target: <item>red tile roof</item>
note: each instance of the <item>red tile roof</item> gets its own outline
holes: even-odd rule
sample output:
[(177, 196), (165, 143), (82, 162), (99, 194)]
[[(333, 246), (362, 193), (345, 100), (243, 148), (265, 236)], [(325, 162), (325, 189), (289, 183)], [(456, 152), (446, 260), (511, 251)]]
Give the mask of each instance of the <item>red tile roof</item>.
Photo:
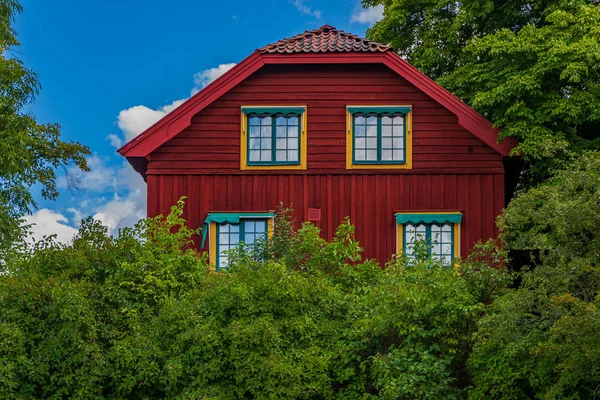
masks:
[(386, 52), (391, 49), (389, 46), (371, 41), (337, 29), (329, 25), (323, 25), (322, 27), (296, 35), (290, 38), (283, 39), (258, 49), (258, 53), (313, 53), (336, 52)]

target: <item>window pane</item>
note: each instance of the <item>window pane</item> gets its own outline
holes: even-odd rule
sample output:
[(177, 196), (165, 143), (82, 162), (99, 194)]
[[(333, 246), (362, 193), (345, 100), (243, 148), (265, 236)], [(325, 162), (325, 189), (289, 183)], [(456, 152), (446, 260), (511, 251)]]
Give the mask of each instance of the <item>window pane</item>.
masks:
[(369, 149), (377, 149), (377, 139), (375, 138), (368, 138), (366, 142), (366, 147)]
[(394, 125), (403, 124), (403, 122), (404, 118), (401, 116), (395, 116), (393, 119), (393, 121)]
[(279, 137), (285, 137), (287, 132), (287, 128), (284, 126), (277, 126), (276, 129), (276, 136)]
[(260, 151), (254, 150), (250, 150), (249, 154), (249, 158), (251, 162), (256, 162), (260, 161)]
[(392, 139), (390, 138), (383, 138), (382, 141), (382, 148), (384, 149), (388, 149), (392, 148)]
[(382, 125), (382, 136), (392, 136), (392, 126), (390, 126)]
[(443, 244), (441, 245), (442, 249), (441, 250), (443, 255), (451, 255), (451, 244)]
[(377, 159), (377, 150), (368, 150), (367, 153), (367, 160), (372, 161), (376, 161)]
[(245, 230), (246, 232), (251, 231), (249, 232), (254, 232), (254, 224), (255, 224), (253, 220), (249, 220), (245, 222)]
[(278, 116), (276, 120), (276, 125), (280, 125), (285, 126), (287, 125), (287, 118), (286, 118), (283, 116)]
[(226, 231), (225, 233), (221, 233), (219, 236), (219, 243), (222, 244), (228, 244), (229, 242), (229, 235)]
[(259, 137), (260, 135), (260, 127), (258, 126), (250, 126), (250, 136), (253, 137)]
[(355, 122), (358, 126), (358, 124), (364, 125), (366, 122), (366, 120), (364, 116), (358, 116), (355, 118)]
[(291, 139), (288, 139), (287, 143), (288, 149), (298, 149), (298, 140), (295, 138)]
[(256, 116), (253, 116), (249, 118), (249, 124), (252, 125), (260, 125), (260, 118)]
[(356, 138), (355, 141), (355, 147), (358, 148), (365, 148), (366, 144), (366, 139), (364, 138)]
[(231, 224), (233, 225), (229, 225), (230, 229), (230, 232), (234, 233), (238, 233), (239, 231), (239, 225), (237, 224)]
[(355, 159), (358, 161), (365, 161), (366, 156), (366, 152), (367, 151), (358, 149), (356, 150), (355, 151)]
[(382, 125), (389, 124), (393, 123), (392, 122), (392, 118), (390, 116), (386, 115), (385, 115), (381, 117)]
[(277, 139), (276, 142), (276, 149), (279, 150), (285, 150), (287, 147), (287, 140), (285, 139)]
[(294, 161), (298, 161), (298, 151), (296, 150), (290, 150), (292, 151), (288, 151), (288, 161), (292, 162)]
[(266, 125), (271, 126), (272, 122), (272, 117), (270, 116), (265, 116), (261, 118), (261, 125)]
[(237, 233), (230, 233), (229, 238), (229, 245), (235, 245), (239, 244), (239, 234)]
[(259, 149), (260, 147), (260, 140), (258, 139), (249, 139), (250, 149)]
[(299, 120), (297, 116), (290, 116), (288, 119), (288, 124), (291, 125), (297, 125), (299, 124)]
[(271, 156), (271, 151), (269, 150), (265, 150), (261, 151), (261, 161), (271, 161), (272, 157)]
[(395, 149), (402, 148), (403, 146), (403, 144), (402, 139), (398, 138), (394, 138), (393, 141), (393, 148), (397, 148)]
[(403, 152), (400, 150), (394, 150), (393, 153), (393, 160), (395, 161), (399, 161), (403, 160)]
[(392, 159), (392, 151), (390, 150), (382, 150), (382, 154), (381, 159), (384, 161), (391, 161)]
[(361, 125), (356, 125), (355, 128), (355, 136), (358, 137), (365, 136), (366, 132), (365, 130), (365, 126)]
[(377, 135), (377, 126), (375, 125), (367, 125), (367, 136), (371, 136), (376, 137)]
[(261, 139), (261, 148), (264, 149), (271, 149), (271, 143), (272, 143), (270, 138), (268, 139)]
[(271, 133), (272, 129), (270, 125), (268, 126), (262, 126), (261, 129), (261, 137), (271, 137)]
[(255, 224), (255, 231), (261, 233), (262, 231), (262, 233), (266, 232), (266, 222), (263, 220), (257, 220)]
[(287, 152), (284, 150), (277, 150), (276, 153), (276, 161), (287, 161)]
[(287, 129), (288, 138), (289, 137), (298, 137), (298, 127), (296, 126), (289, 126)]
[(245, 238), (245, 244), (250, 245), (254, 244), (255, 240), (255, 235), (252, 233), (246, 233)]
[(371, 125), (375, 125), (376, 127), (377, 121), (377, 117), (373, 115), (371, 115), (367, 117), (367, 124)]
[(394, 125), (393, 128), (393, 136), (398, 137), (403, 135), (403, 128), (402, 126), (398, 126)]

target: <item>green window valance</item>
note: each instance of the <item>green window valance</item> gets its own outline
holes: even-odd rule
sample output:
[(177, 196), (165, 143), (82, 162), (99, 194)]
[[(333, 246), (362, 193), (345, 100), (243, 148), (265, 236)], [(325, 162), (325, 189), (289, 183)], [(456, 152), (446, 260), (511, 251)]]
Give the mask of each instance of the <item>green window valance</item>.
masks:
[(358, 113), (375, 113), (379, 114), (384, 113), (399, 113), (406, 114), (411, 111), (411, 107), (391, 107), (381, 106), (383, 107), (375, 106), (359, 106), (355, 107), (354, 106), (346, 108), (351, 114)]
[(437, 213), (433, 214), (413, 213), (415, 214), (407, 213), (397, 213), (396, 216), (396, 223), (399, 224), (408, 224), (406, 223), (418, 224), (422, 223), (427, 224), (436, 223), (440, 224), (447, 223), (460, 223), (462, 219), (462, 213)]
[(286, 114), (290, 113), (301, 114), (306, 110), (306, 107), (302, 107), (292, 106), (288, 107), (284, 106), (278, 107), (241, 107), (242, 112), (245, 114), (250, 114), (254, 113), (261, 114), (266, 113), (273, 114), (282, 113)]
[(218, 224), (228, 223), (233, 224), (240, 224), (240, 219), (249, 218), (273, 218), (275, 214), (270, 212), (266, 213), (249, 212), (233, 213), (227, 213), (209, 213), (206, 219), (205, 219), (202, 231), (202, 239), (201, 248), (204, 248), (205, 243), (209, 228), (210, 223), (214, 222)]

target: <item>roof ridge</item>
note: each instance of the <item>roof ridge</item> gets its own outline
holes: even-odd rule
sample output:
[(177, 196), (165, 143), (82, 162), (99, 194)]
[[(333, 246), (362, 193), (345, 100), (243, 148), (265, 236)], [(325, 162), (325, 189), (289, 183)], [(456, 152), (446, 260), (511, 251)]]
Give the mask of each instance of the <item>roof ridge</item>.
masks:
[(391, 49), (389, 46), (366, 39), (352, 33), (337, 29), (330, 25), (324, 25), (319, 28), (311, 30), (306, 30), (302, 33), (297, 34), (291, 37), (282, 39), (257, 49), (258, 53), (281, 53), (285, 54), (296, 53), (344, 52), (385, 52)]

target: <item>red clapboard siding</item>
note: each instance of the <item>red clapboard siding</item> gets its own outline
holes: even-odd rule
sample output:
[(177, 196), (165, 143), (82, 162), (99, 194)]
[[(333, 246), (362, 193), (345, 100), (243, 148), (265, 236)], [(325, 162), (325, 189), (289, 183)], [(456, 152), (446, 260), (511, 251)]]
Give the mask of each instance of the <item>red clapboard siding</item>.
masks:
[(151, 154), (147, 174), (224, 174), (233, 173), (262, 175), (270, 172), (239, 172), (240, 105), (245, 104), (303, 104), (308, 106), (307, 119), (308, 148), (307, 169), (300, 174), (345, 173), (346, 145), (346, 105), (351, 104), (411, 104), (413, 108), (413, 170), (397, 172), (409, 175), (423, 173), (501, 173), (503, 169), (501, 156), (459, 125), (456, 116), (383, 65), (278, 65), (263, 67), (195, 116), (190, 126)]
[(317, 174), (313, 175), (246, 175), (230, 174), (226, 175), (169, 175), (148, 177), (148, 212), (150, 216), (168, 213), (170, 207), (182, 196), (187, 196), (185, 215), (191, 228), (201, 227), (208, 211), (261, 210), (274, 210), (281, 201), (285, 205), (292, 205), (299, 226), (302, 221), (307, 220), (309, 208), (321, 208), (321, 220), (314, 223), (322, 230), (322, 238), (331, 239), (338, 225), (348, 216), (356, 228), (356, 236), (364, 249), (364, 257), (376, 259), (384, 264), (396, 250), (396, 244), (394, 212), (401, 210), (459, 210), (463, 212), (463, 221), (461, 227), (461, 255), (467, 255), (475, 241), (485, 240), (498, 234), (493, 221), (503, 208), (504, 183), (503, 174), (474, 174), (412, 175), (392, 174), (358, 175)]

